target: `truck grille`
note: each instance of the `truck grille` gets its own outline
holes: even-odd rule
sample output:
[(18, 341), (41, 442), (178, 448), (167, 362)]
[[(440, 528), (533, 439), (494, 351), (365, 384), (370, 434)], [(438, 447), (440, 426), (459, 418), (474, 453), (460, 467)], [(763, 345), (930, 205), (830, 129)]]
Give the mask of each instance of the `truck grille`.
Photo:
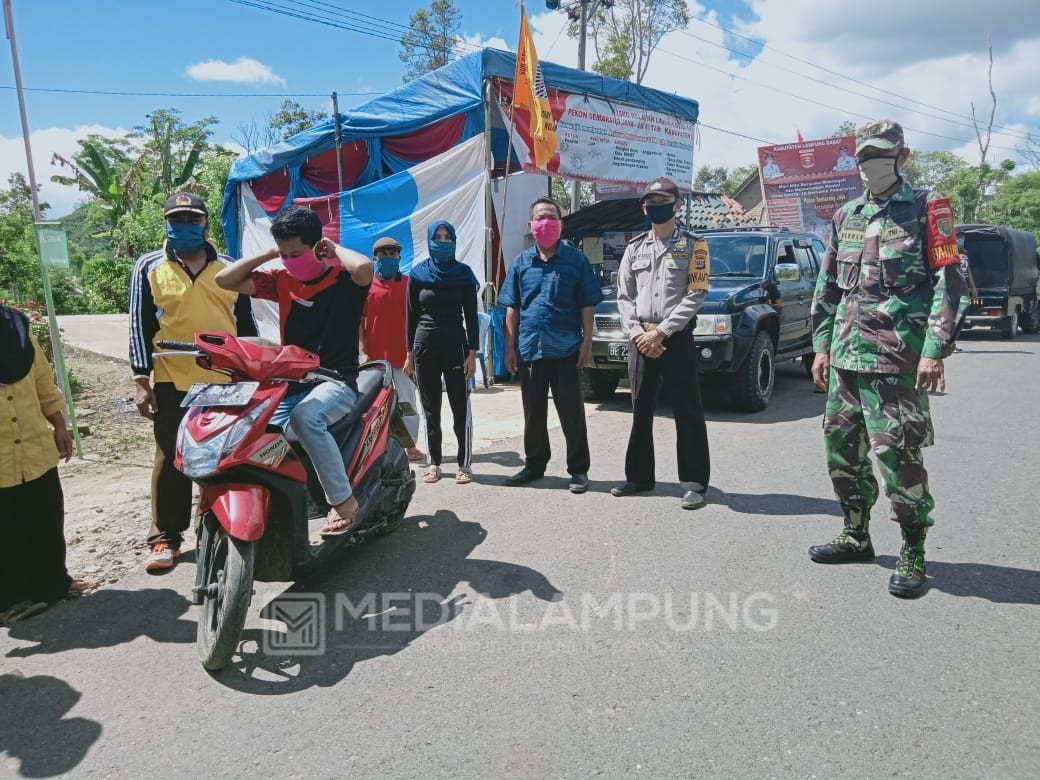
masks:
[(601, 315), (594, 318), (594, 324), (596, 332), (605, 332), (612, 331), (622, 333), (622, 326), (620, 317)]

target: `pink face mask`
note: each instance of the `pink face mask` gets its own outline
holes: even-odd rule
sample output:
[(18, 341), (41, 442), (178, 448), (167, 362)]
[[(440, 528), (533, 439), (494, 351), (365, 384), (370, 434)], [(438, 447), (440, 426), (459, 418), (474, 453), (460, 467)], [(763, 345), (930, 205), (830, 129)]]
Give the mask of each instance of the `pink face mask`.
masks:
[(281, 259), (285, 268), (294, 278), (304, 282), (310, 281), (322, 274), (326, 267), (325, 263), (317, 259), (312, 249), (293, 258), (282, 255)]
[(531, 221), (530, 225), (531, 231), (538, 245), (545, 247), (553, 246), (559, 240), (562, 229), (562, 224), (560, 220), (556, 219), (538, 219)]

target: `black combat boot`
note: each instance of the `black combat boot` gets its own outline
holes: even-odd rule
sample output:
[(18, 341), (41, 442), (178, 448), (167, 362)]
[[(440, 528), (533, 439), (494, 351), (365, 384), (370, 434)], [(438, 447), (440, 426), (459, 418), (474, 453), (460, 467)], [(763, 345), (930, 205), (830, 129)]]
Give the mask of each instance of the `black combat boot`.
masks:
[(809, 555), (812, 560), (819, 563), (846, 563), (871, 562), (876, 558), (869, 534), (869, 511), (856, 507), (842, 505), (845, 516), (845, 525), (841, 533), (830, 543), (809, 547)]
[(926, 580), (925, 573), (924, 543), (928, 527), (916, 527), (908, 528), (904, 525), (902, 529), (903, 542), (896, 568), (889, 581), (889, 590), (892, 595), (902, 598), (918, 598), (924, 593)]

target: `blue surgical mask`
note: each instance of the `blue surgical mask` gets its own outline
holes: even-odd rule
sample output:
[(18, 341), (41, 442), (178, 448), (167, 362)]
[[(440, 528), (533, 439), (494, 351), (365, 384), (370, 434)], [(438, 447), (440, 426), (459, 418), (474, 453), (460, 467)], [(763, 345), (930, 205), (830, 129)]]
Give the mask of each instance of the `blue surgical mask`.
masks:
[(205, 243), (204, 226), (185, 222), (167, 223), (166, 229), (167, 243), (175, 252), (194, 252), (202, 249)]
[(446, 263), (455, 260), (456, 245), (456, 241), (443, 241), (431, 240), (429, 243), (429, 254), (434, 263)]
[(396, 276), (399, 272), (400, 259), (396, 257), (383, 256), (375, 258), (375, 273), (380, 279), (387, 280)]

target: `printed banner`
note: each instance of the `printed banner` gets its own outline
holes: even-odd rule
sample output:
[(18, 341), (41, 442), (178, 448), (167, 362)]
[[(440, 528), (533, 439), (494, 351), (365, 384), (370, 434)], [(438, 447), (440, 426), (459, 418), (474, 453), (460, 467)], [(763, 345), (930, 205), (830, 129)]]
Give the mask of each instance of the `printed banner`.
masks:
[(853, 136), (845, 136), (758, 148), (761, 180), (770, 224), (796, 230), (813, 232), (820, 236), (825, 243), (829, 240), (831, 219), (835, 211), (846, 202), (862, 194), (863, 188), (853, 153), (855, 145)]
[[(346, 192), (315, 198), (298, 198), (293, 202), (313, 209), (322, 221), (324, 234), (346, 247), (370, 257), (373, 243), (381, 236), (391, 236), (402, 246), (401, 272), (408, 273), (414, 264), (428, 258), (427, 227), (436, 220), (448, 220), (457, 230), (457, 258), (471, 266), (479, 282), (485, 281), (486, 191), (487, 186), (485, 137), (482, 133), (432, 159), (374, 183)], [(240, 189), (240, 229), (244, 257), (263, 253), (274, 244), (270, 234), (271, 216), (264, 211), (250, 187), (244, 184)], [(278, 341), (277, 317), (255, 300), (254, 309), (263, 338)]]
[[(531, 153), (532, 144), (528, 110), (520, 106), (515, 107), (514, 147), (526, 170), (579, 180), (609, 182), (619, 184), (645, 184), (661, 176), (671, 178), (683, 190), (692, 189), (693, 165), (694, 123), (665, 114), (580, 95), (550, 89), (548, 93), (559, 144), (558, 150), (543, 168), (536, 166)], [(511, 108), (512, 84), (503, 84), (500, 89), (504, 100), (499, 103), (505, 127), (510, 125), (508, 113)]]

